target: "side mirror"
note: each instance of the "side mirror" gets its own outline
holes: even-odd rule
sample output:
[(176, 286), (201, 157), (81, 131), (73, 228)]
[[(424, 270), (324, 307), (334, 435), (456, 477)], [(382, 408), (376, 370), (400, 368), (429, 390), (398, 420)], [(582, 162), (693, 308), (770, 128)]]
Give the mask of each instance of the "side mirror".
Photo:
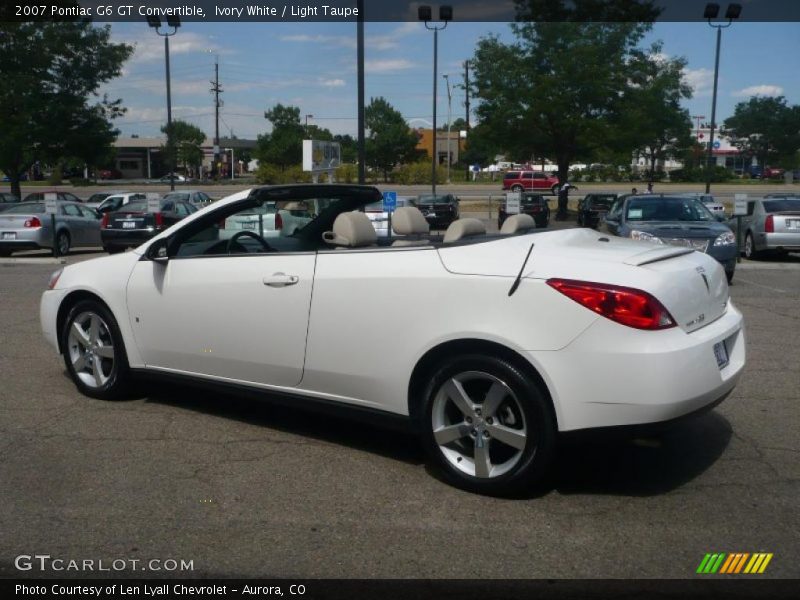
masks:
[(168, 241), (166, 238), (162, 238), (150, 246), (147, 254), (148, 258), (154, 262), (164, 265), (168, 263), (169, 259), (168, 248)]

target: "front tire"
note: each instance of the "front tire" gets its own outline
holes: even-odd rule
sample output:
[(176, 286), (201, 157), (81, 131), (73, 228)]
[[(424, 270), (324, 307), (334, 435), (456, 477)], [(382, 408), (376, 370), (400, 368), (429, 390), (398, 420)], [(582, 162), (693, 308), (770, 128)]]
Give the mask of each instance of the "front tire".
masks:
[(508, 495), (531, 489), (545, 474), (554, 454), (556, 427), (549, 401), (541, 388), (513, 364), (496, 356), (464, 355), (447, 360), (431, 377), (425, 392), (423, 443), (430, 458), (448, 483), (469, 491), (490, 495)]
[(69, 254), (71, 242), (69, 234), (65, 231), (61, 230), (57, 235), (56, 240), (56, 245), (59, 256), (66, 256)]
[(108, 309), (98, 301), (84, 299), (71, 308), (65, 321), (61, 334), (61, 343), (66, 369), (79, 391), (87, 396), (107, 400), (119, 398), (125, 389), (129, 378), (129, 367), (122, 337), (115, 319)]

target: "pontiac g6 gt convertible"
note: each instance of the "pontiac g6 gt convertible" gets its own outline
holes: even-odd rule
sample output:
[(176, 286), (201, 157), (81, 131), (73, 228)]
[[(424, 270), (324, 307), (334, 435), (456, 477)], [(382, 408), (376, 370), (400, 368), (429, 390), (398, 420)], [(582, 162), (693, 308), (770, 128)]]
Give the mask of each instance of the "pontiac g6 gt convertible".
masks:
[[(442, 236), (432, 236), (424, 216), (413, 206), (397, 209), (392, 220), (394, 236), (379, 239), (362, 208), (382, 198), (374, 187), (339, 185), (300, 185), (257, 188), (237, 193), (191, 215), (130, 252), (74, 264), (54, 273), (41, 301), (41, 323), (46, 338), (60, 354), (77, 388), (85, 395), (108, 400), (126, 394), (135, 375), (163, 376), (256, 393), (297, 405), (347, 409), (353, 416), (399, 421), (418, 432), (432, 462), (450, 483), (480, 493), (506, 494), (530, 488), (545, 475), (561, 432), (620, 426), (660, 424), (710, 408), (730, 394), (746, 362), (742, 316), (730, 300), (724, 269), (714, 258), (692, 249), (617, 238), (586, 229), (537, 232), (529, 215), (511, 215), (498, 234), (487, 235), (482, 221), (465, 217), (454, 222)], [(258, 221), (232, 234), (224, 224), (242, 214), (274, 214), (300, 201), (313, 208), (307, 221), (286, 236), (260, 230)]]

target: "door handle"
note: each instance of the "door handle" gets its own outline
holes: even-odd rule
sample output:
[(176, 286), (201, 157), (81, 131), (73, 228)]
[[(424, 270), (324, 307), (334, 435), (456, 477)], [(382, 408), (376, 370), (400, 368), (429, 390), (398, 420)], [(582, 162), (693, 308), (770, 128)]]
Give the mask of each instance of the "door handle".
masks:
[(270, 276), (262, 278), (263, 284), (272, 287), (285, 287), (297, 284), (299, 281), (299, 277), (294, 275), (287, 275), (281, 272), (277, 272)]

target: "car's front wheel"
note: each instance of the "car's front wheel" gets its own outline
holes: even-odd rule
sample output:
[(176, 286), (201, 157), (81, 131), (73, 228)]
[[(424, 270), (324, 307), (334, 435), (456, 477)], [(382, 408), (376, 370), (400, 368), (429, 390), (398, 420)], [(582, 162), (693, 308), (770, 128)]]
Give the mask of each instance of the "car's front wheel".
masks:
[(114, 317), (106, 307), (99, 302), (92, 300), (85, 300), (77, 303), (70, 309), (61, 333), (61, 339), (64, 359), (67, 370), (79, 390), (84, 394), (96, 398), (109, 400), (118, 398), (124, 392), (129, 376), (129, 367), (122, 337)]
[(56, 241), (56, 245), (58, 252), (60, 256), (65, 256), (69, 254), (71, 242), (69, 234), (65, 231), (62, 231), (57, 234)]
[(543, 478), (554, 452), (556, 428), (549, 401), (538, 385), (513, 364), (495, 356), (465, 355), (448, 360), (434, 374), (426, 387), (423, 436), (426, 450), (447, 481), (455, 486), (475, 492), (493, 495), (506, 495), (529, 489)]

